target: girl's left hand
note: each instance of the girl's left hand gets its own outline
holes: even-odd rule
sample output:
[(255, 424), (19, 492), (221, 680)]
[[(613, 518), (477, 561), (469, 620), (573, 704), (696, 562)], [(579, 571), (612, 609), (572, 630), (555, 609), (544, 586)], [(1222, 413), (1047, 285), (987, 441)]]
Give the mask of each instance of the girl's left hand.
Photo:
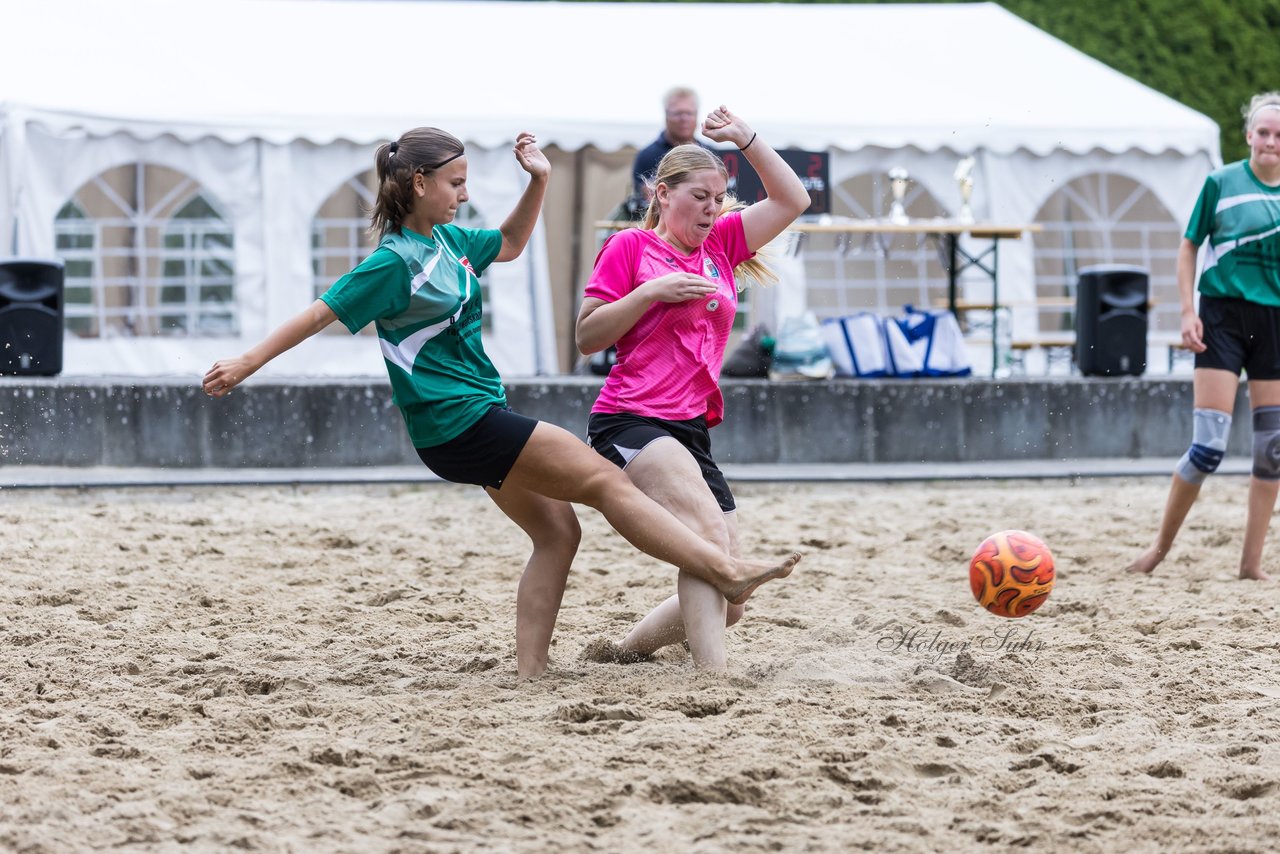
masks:
[(729, 142), (741, 148), (749, 142), (754, 134), (750, 127), (740, 118), (733, 114), (726, 106), (722, 105), (709, 113), (703, 123), (702, 132), (704, 136), (716, 142)]
[(518, 136), (513, 150), (521, 167), (529, 174), (534, 177), (548, 177), (551, 168), (548, 160), (543, 152), (538, 148), (536, 138), (531, 132), (521, 132)]

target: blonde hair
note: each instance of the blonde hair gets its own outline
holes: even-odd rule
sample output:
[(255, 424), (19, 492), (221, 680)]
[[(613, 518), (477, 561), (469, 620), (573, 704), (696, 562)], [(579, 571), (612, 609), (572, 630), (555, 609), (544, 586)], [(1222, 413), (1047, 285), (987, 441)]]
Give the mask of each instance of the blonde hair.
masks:
[[(646, 181), (652, 193), (642, 226), (645, 230), (654, 230), (660, 222), (661, 208), (656, 191), (658, 185), (664, 183), (670, 190), (691, 179), (695, 173), (710, 169), (718, 172), (727, 182), (728, 172), (720, 158), (710, 151), (695, 144), (684, 144), (671, 149), (662, 159), (653, 178)], [(742, 262), (734, 268), (735, 281), (740, 292), (748, 286), (741, 279), (749, 279), (766, 286), (780, 279), (758, 252), (755, 257)], [(733, 211), (745, 209), (746, 205), (730, 194), (726, 194), (718, 217)]]
[(1270, 91), (1254, 95), (1246, 106), (1241, 110), (1245, 120), (1245, 132), (1251, 131), (1258, 112), (1266, 108), (1280, 109), (1280, 91)]
[(418, 173), (429, 174), (445, 164), (463, 155), (464, 149), (462, 142), (449, 133), (434, 127), (421, 127), (407, 131), (395, 141), (381, 145), (375, 153), (375, 165), (378, 184), (376, 197), (371, 214), (370, 233), (380, 239), (391, 232), (400, 233), (401, 224), (411, 211), (413, 176)]
[(692, 98), (697, 105), (698, 101), (698, 97), (695, 91), (691, 88), (683, 86), (677, 86), (668, 90), (663, 97), (663, 104), (664, 110), (668, 109), (672, 101), (678, 98)]

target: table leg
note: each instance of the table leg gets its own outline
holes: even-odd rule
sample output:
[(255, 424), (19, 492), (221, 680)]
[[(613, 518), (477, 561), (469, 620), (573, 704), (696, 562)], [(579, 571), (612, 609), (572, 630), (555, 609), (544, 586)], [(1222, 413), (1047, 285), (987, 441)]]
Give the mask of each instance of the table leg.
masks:
[(992, 376), (996, 375), (998, 366), (999, 346), (999, 333), (998, 329), (1000, 305), (998, 291), (998, 237), (993, 237), (992, 244), (993, 261), (991, 270), (992, 288), (992, 347), (993, 357)]
[(948, 303), (951, 314), (956, 315), (958, 266), (957, 261), (957, 250), (958, 234), (950, 233), (945, 236), (949, 261), (948, 268)]

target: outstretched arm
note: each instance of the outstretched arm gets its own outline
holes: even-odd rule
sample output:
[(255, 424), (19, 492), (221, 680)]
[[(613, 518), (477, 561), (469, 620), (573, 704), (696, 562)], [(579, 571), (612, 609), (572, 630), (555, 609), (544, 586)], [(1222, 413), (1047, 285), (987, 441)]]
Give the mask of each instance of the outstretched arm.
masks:
[(793, 222), (810, 205), (810, 198), (803, 184), (783, 159), (742, 120), (722, 105), (708, 114), (703, 125), (703, 135), (717, 142), (730, 142), (737, 146), (760, 176), (767, 198), (747, 208), (741, 216), (748, 248), (754, 253), (775, 238)]
[(549, 177), (550, 163), (538, 147), (534, 135), (527, 132), (522, 132), (518, 135), (514, 148), (514, 152), (522, 168), (529, 173), (531, 179), (516, 206), (501, 226), (502, 247), (495, 261), (502, 262), (514, 260), (521, 254), (532, 234), (544, 199)]
[(311, 306), (283, 324), (271, 333), (260, 343), (238, 357), (217, 361), (204, 377), (202, 385), (205, 393), (214, 397), (222, 397), (272, 359), (319, 332), (338, 318), (329, 306), (321, 300), (316, 300)]

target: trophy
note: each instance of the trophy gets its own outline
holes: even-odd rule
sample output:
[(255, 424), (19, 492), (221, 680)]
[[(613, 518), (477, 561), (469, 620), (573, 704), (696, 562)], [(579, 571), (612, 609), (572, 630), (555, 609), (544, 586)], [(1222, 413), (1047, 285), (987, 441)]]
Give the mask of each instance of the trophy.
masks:
[(971, 155), (959, 161), (954, 174), (954, 179), (958, 182), (962, 203), (956, 218), (960, 223), (969, 224), (974, 223), (974, 217), (970, 207), (970, 203), (973, 187), (972, 171), (976, 161)]
[(909, 221), (904, 205), (904, 200), (910, 181), (908, 173), (903, 167), (893, 167), (888, 173), (893, 200), (890, 211), (889, 220), (894, 225), (906, 225)]

